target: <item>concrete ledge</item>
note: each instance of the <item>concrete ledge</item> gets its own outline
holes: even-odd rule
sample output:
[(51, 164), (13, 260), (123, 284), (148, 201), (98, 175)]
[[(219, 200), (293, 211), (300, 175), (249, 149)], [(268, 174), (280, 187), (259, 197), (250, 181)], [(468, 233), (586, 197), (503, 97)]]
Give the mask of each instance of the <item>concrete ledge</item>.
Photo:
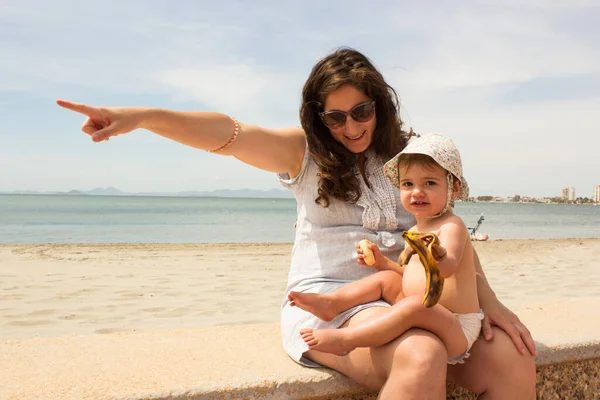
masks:
[[(150, 331), (117, 333), (101, 335), (5, 340), (0, 341), (0, 399), (300, 399), (375, 399), (377, 395), (367, 393), (342, 375), (330, 370), (304, 368), (291, 361), (281, 348), (278, 324), (257, 324), (240, 326), (226, 326), (174, 331)], [(595, 398), (600, 392), (600, 319), (598, 313), (600, 298), (591, 300), (530, 306), (515, 310), (534, 334), (540, 354), (536, 361), (538, 366), (538, 398)], [(448, 398), (475, 398), (465, 392), (449, 385)]]

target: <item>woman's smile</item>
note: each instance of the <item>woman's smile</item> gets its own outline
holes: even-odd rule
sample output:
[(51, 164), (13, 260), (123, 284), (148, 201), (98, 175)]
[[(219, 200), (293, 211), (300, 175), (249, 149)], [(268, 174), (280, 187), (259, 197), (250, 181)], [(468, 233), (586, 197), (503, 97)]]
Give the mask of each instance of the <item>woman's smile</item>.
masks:
[(363, 131), (363, 132), (356, 136), (351, 137), (353, 136), (343, 135), (350, 140), (358, 140), (365, 136), (366, 131), (367, 130)]

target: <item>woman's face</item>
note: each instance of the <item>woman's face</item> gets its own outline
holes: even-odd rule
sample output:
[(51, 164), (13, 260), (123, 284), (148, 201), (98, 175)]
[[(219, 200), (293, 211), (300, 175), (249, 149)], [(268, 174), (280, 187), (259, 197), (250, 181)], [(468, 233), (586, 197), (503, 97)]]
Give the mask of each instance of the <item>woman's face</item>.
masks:
[[(339, 124), (339, 126), (328, 127), (333, 137), (350, 151), (355, 154), (364, 152), (371, 144), (376, 126), (376, 115), (373, 111), (373, 117), (364, 122), (357, 122), (351, 115), (347, 115), (345, 124)], [(337, 110), (338, 111), (349, 112), (357, 105), (373, 100), (366, 96), (363, 92), (352, 85), (346, 84), (329, 94), (325, 99), (324, 112)]]

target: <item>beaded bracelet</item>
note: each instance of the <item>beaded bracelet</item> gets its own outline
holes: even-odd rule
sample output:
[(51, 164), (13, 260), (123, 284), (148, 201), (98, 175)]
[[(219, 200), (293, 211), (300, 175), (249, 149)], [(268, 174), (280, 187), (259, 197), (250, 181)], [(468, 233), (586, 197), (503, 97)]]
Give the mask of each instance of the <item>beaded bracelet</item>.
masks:
[(227, 148), (233, 144), (236, 140), (238, 136), (240, 130), (240, 126), (238, 121), (233, 117), (230, 117), (231, 119), (234, 123), (234, 131), (231, 138), (230, 137), (229, 141), (222, 146), (214, 150), (209, 150), (209, 152), (214, 153), (221, 151)]

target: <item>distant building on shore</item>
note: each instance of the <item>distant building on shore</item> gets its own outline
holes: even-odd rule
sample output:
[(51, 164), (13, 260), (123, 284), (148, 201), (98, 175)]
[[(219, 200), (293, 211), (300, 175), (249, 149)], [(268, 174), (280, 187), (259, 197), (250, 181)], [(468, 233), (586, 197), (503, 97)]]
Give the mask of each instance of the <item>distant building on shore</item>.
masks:
[(569, 201), (573, 201), (576, 199), (575, 188), (571, 187), (567, 187), (569, 188), (564, 188), (562, 191), (562, 198), (567, 200)]
[(597, 185), (593, 187), (592, 196), (592, 200), (597, 203), (600, 203), (600, 185)]

